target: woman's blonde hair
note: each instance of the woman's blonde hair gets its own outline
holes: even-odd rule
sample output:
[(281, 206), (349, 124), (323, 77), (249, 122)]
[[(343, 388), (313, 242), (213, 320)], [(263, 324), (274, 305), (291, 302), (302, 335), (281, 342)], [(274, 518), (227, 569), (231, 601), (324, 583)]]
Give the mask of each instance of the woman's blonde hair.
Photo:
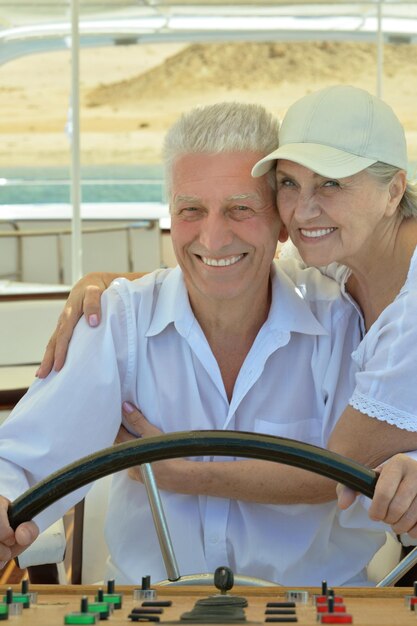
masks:
[[(405, 218), (413, 217), (417, 217), (417, 183), (413, 182), (407, 181), (407, 185), (403, 196), (400, 202), (399, 207), (401, 215)], [(383, 184), (389, 184), (395, 175), (400, 169), (390, 165), (381, 162), (377, 162), (365, 170), (376, 179)]]

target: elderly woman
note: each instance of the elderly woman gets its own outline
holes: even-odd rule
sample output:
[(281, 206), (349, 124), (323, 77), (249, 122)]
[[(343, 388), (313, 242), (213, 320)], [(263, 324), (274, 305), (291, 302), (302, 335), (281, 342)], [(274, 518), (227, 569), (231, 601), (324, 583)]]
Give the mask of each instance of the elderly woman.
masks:
[[(327, 266), (325, 271), (339, 280), (347, 298), (359, 306), (363, 316), (363, 339), (352, 357), (357, 368), (356, 385), (347, 408), (338, 423), (328, 444), (341, 452), (348, 451), (357, 432), (369, 427), (369, 436), (355, 439), (358, 452), (369, 445), (369, 437), (391, 436), (391, 431), (378, 428), (377, 419), (411, 433), (417, 431), (417, 398), (414, 378), (417, 365), (416, 339), (417, 290), (417, 188), (407, 181), (407, 151), (403, 128), (390, 107), (381, 100), (358, 88), (340, 85), (323, 89), (305, 96), (289, 108), (280, 129), (280, 147), (255, 165), (252, 175), (257, 176), (276, 167), (278, 207), (289, 235), (306, 265)], [(404, 488), (403, 503), (408, 518), (402, 519), (398, 510), (393, 509), (387, 516), (398, 532), (408, 530), (409, 518), (417, 515), (416, 488)], [(383, 517), (397, 479), (387, 471), (380, 486), (384, 499), (373, 512), (376, 517)], [(400, 472), (407, 459), (397, 458), (389, 470)]]
[[(348, 406), (341, 417), (329, 441), (330, 448), (374, 467), (397, 452), (417, 449), (416, 387), (411, 380), (417, 364), (413, 338), (417, 305), (414, 301), (413, 285), (417, 283), (417, 269), (412, 261), (417, 239), (417, 193), (406, 180), (407, 154), (403, 128), (393, 112), (385, 103), (362, 90), (347, 86), (335, 86), (308, 95), (290, 107), (280, 130), (280, 147), (255, 165), (253, 176), (259, 176), (276, 166), (279, 209), (289, 235), (307, 265), (324, 266), (340, 282), (347, 298), (362, 312), (363, 340), (353, 356), (356, 373), (356, 386)], [(417, 538), (417, 463), (401, 453), (383, 466), (370, 512), (371, 517), (391, 524), (397, 533), (408, 532)], [(42, 378), (54, 367), (58, 370), (62, 367), (69, 338), (80, 313), (85, 290), (84, 311), (93, 326), (99, 322), (99, 294), (117, 274), (89, 275), (77, 287), (48, 348), (38, 374)], [(152, 429), (134, 407), (125, 407), (125, 417), (129, 417), (133, 427), (140, 424), (144, 435), (152, 433)], [(342, 507), (347, 507), (355, 496), (344, 490), (339, 498)]]

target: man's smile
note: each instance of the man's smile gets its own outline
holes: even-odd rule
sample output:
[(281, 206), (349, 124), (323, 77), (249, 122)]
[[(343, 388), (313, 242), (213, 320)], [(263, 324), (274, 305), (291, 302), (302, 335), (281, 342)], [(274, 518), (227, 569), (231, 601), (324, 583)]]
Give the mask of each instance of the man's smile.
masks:
[(205, 265), (216, 267), (221, 267), (233, 265), (240, 261), (246, 254), (239, 254), (241, 255), (227, 257), (223, 258), (215, 258), (200, 256), (201, 259)]

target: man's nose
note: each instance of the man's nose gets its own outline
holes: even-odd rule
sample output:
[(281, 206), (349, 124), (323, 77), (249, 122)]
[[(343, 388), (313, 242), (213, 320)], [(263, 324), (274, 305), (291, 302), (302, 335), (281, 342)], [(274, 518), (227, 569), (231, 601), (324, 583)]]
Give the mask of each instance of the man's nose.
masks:
[(233, 236), (230, 226), (229, 221), (226, 216), (217, 214), (206, 215), (206, 218), (201, 222), (200, 237), (200, 243), (204, 246), (207, 251), (217, 251), (231, 243)]

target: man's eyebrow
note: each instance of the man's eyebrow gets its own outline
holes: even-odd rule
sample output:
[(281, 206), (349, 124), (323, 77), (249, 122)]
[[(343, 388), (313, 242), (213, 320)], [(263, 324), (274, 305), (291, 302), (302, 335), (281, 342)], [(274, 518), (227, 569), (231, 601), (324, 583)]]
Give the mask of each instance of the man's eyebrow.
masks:
[(245, 193), (243, 194), (238, 194), (232, 195), (227, 198), (227, 200), (239, 200), (252, 199), (256, 199), (260, 196), (256, 193)]
[(179, 194), (175, 196), (174, 201), (175, 202), (194, 202), (199, 201), (199, 198), (196, 196), (191, 196)]
[[(255, 199), (259, 198), (259, 194), (255, 193), (244, 193), (240, 194), (234, 194), (225, 198), (226, 201), (233, 201), (240, 200)], [(193, 196), (187, 195), (179, 194), (174, 197), (174, 204), (180, 202), (200, 202), (202, 199), (197, 196)]]

